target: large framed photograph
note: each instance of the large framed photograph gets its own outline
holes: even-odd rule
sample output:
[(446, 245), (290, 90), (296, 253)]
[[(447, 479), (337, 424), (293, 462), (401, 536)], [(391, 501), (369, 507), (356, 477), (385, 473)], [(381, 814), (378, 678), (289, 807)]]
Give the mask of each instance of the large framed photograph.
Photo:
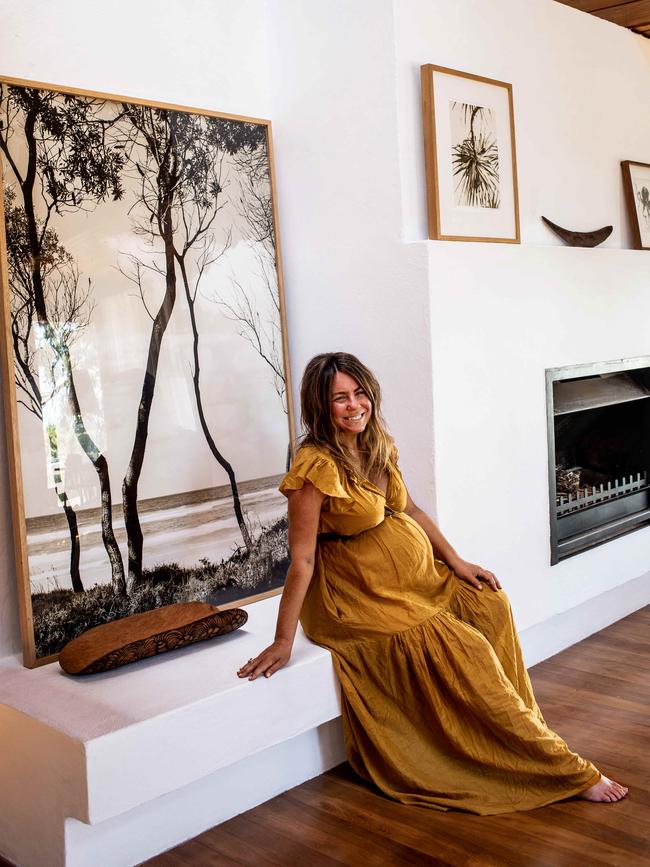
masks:
[(650, 249), (650, 164), (624, 160), (621, 164), (623, 175), (623, 182), (634, 247), (636, 249)]
[(94, 625), (174, 602), (205, 599), (226, 608), (280, 590), (287, 569), (286, 502), (276, 489), (292, 451), (291, 397), (272, 162), (271, 126), (268, 121), (5, 78), (0, 81), (0, 149), (3, 169), (1, 254), (4, 393), (25, 664), (49, 663), (67, 641)]
[(519, 243), (520, 235), (513, 99), (511, 84), (430, 64), (421, 66), (421, 72), (429, 239)]

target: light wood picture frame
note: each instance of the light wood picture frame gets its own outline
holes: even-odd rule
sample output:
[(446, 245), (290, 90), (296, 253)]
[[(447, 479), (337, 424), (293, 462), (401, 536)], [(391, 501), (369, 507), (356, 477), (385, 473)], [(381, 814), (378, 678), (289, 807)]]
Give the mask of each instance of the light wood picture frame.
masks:
[(206, 599), (224, 609), (280, 592), (287, 569), (286, 501), (276, 490), (294, 449), (294, 430), (270, 121), (4, 77), (0, 79), (0, 150), (4, 178), (0, 198), (0, 275), (2, 283), (2, 376), (24, 661), (29, 667), (53, 661), (65, 642), (94, 625), (174, 602)]
[(502, 243), (520, 243), (520, 229), (513, 97), (511, 84), (432, 64), (423, 64), (421, 74), (428, 221), (428, 238), (437, 240), (480, 241)]
[(645, 250), (650, 249), (650, 164), (627, 160), (621, 162), (623, 178), (623, 184), (634, 249)]

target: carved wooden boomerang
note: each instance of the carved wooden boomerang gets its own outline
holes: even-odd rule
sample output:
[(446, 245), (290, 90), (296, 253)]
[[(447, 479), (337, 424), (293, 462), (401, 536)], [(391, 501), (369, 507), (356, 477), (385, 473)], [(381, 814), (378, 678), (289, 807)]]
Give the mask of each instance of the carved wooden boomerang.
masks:
[(594, 247), (602, 243), (610, 235), (613, 230), (613, 226), (608, 226), (589, 232), (579, 232), (565, 229), (557, 225), (547, 218), (543, 216), (541, 218), (547, 226), (553, 230), (567, 245), (575, 247)]

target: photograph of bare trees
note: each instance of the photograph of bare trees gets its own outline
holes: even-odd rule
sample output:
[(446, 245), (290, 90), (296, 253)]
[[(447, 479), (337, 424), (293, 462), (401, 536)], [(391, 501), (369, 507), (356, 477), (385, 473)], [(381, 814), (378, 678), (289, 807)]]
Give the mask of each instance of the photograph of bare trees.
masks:
[(7, 419), (26, 665), (47, 661), (69, 640), (92, 626), (173, 602), (199, 600), (228, 605), (281, 588), (287, 568), (286, 504), (276, 488), (290, 453), (291, 427), (286, 347), (268, 122), (7, 80), (0, 82), (0, 142), (6, 251), (3, 267)]

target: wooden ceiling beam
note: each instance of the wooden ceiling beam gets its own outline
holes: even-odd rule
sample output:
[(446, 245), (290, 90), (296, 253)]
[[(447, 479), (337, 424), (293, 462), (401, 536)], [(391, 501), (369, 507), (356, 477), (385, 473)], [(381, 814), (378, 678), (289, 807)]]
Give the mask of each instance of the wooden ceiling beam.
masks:
[(646, 23), (650, 21), (650, 0), (633, 0), (633, 2), (629, 2), (615, 6), (611, 6), (591, 12), (596, 16), (625, 27), (633, 27)]
[(632, 30), (639, 34), (650, 38), (650, 0), (557, 0), (562, 4), (596, 16)]
[(618, 6), (628, 5), (631, 0), (557, 0), (565, 5), (590, 13)]

